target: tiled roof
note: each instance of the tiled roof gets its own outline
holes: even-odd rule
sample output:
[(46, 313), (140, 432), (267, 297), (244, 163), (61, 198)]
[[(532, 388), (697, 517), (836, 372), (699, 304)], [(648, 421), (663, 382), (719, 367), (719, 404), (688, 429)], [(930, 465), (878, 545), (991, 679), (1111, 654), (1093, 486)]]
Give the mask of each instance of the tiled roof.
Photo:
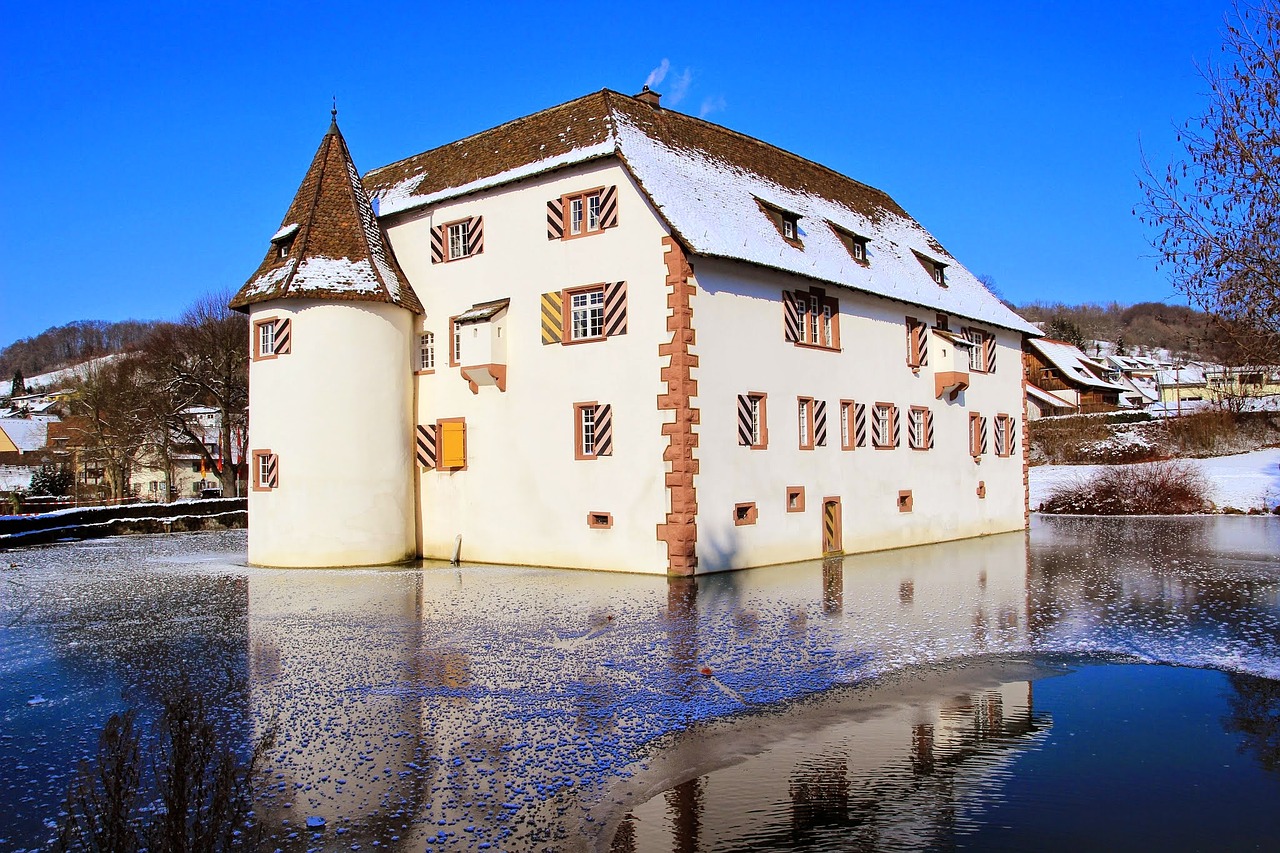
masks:
[[(615, 155), (622, 160), (677, 238), (694, 254), (748, 262), (1036, 335), (1040, 332), (1006, 307), (887, 194), (792, 153), (712, 123), (606, 89), (369, 172), (363, 180), (382, 217), (404, 214), (448, 199), (579, 163)], [(760, 209), (760, 201), (799, 216), (803, 245), (788, 244)], [(838, 230), (869, 238), (869, 264), (853, 259)], [(946, 265), (946, 287), (939, 286), (917, 259), (918, 254)]]
[(1047, 362), (1055, 367), (1063, 381), (1106, 391), (1124, 391), (1124, 387), (1102, 379), (1096, 371), (1101, 371), (1103, 367), (1087, 357), (1075, 346), (1069, 343), (1045, 338), (1030, 340), (1029, 344)]
[[(424, 310), (398, 264), (375, 217), (344, 140), (334, 120), (325, 136), (279, 229), (275, 232), (263, 262), (229, 304), (233, 309), (246, 310), (249, 305), (282, 298), (300, 298), (391, 303), (421, 314)], [(287, 247), (282, 258), (280, 248)]]

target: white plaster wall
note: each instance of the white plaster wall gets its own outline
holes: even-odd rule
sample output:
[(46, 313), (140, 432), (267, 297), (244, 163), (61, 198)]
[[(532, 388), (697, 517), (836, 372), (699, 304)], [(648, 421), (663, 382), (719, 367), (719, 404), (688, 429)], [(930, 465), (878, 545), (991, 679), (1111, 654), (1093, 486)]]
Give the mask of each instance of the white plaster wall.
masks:
[(412, 388), (410, 360), (413, 314), (388, 304), (285, 299), (251, 307), (251, 324), (267, 317), (292, 317), (292, 353), (250, 363), (250, 451), (268, 449), (279, 455), (279, 488), (268, 491), (255, 491), (256, 471), (250, 468), (248, 560), (253, 564), (279, 567), (365, 565), (399, 562), (414, 555)]
[[(467, 470), (446, 473), (414, 467), (421, 502), (419, 540), (423, 556), (448, 558), (460, 533), (465, 561), (660, 572), (667, 570), (666, 549), (655, 533), (667, 510), (662, 454), (666, 444), (656, 400), (661, 391), (659, 345), (669, 340), (662, 242), (667, 233), (617, 161), (603, 161), (442, 204), (429, 211), (384, 222), (398, 259), (428, 312), (418, 328), (436, 333), (436, 371), (417, 377), (417, 423), (431, 424), (442, 418), (466, 417)], [(621, 280), (628, 282), (628, 333), (598, 342), (564, 346), (541, 344), (540, 294), (565, 288)], [(449, 367), (449, 320), (476, 303), (510, 297), (510, 306), (502, 321), (508, 369), (506, 391), (483, 385), (474, 396), (456, 367)], [(601, 234), (562, 241), (546, 239), (546, 202), (563, 194), (610, 185), (618, 186), (619, 225)], [(593, 402), (613, 405), (613, 456), (589, 461), (574, 460), (574, 402)], [(472, 216), (484, 216), (484, 254), (434, 265), (430, 263), (430, 227)], [(612, 513), (612, 529), (588, 529), (588, 512)]]
[[(1020, 338), (1016, 333), (982, 325), (997, 338), (997, 371), (992, 374), (970, 373), (970, 387), (953, 402), (934, 398), (933, 364), (914, 375), (906, 363), (906, 316), (934, 322), (936, 311), (830, 286), (827, 294), (839, 297), (842, 352), (798, 348), (783, 339), (782, 289), (808, 289), (812, 282), (744, 265), (710, 259), (694, 259), (698, 288), (692, 305), (697, 336), (700, 473), (697, 477), (699, 572), (820, 557), (822, 499), (831, 495), (842, 499), (844, 551), (852, 553), (964, 538), (1019, 529), (1025, 525), (1020, 413), (1022, 409)], [(897, 449), (881, 450), (869, 446), (846, 452), (840, 446), (839, 403), (842, 398), (868, 403), (868, 434), (872, 403), (888, 401), (899, 408), (902, 442)], [(769, 448), (755, 450), (737, 445), (737, 394), (766, 392)], [(828, 445), (798, 450), (797, 396), (827, 401)], [(927, 406), (934, 413), (935, 447), (927, 452), (908, 448), (908, 408), (913, 405)], [(993, 417), (1001, 412), (1019, 419), (1017, 453), (1005, 459), (994, 455)], [(990, 452), (975, 463), (968, 450), (968, 413), (987, 416)], [(756, 501), (759, 519), (755, 525), (734, 526), (734, 504), (749, 501)], [(787, 513), (784, 500), (787, 486), (804, 486), (807, 506), (803, 512)], [(901, 513), (896, 506), (899, 489), (913, 491), (913, 512)], [(986, 499), (976, 496), (979, 481), (986, 481)], [(952, 331), (967, 324), (962, 318), (951, 318)]]

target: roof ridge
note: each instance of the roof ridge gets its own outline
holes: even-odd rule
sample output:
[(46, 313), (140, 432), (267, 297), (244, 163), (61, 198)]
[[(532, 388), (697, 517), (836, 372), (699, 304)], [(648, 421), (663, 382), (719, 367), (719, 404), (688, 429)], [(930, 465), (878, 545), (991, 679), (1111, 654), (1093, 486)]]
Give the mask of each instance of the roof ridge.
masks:
[(529, 114), (513, 118), (491, 127), (480, 130), (458, 139), (435, 146), (429, 149), (405, 156), (389, 163), (371, 169), (361, 177), (364, 178), (437, 151), (460, 145), (476, 138), (499, 130), (510, 125), (580, 102), (585, 101), (594, 96), (599, 96), (612, 91), (604, 88), (545, 108)]
[[(823, 164), (790, 150), (718, 123), (671, 108), (659, 106), (659, 110), (679, 116), (685, 120), (693, 121), (774, 151), (780, 152), (799, 161), (864, 188), (889, 197), (887, 192), (879, 188), (861, 181)], [(615, 95), (633, 102), (640, 102), (633, 96), (629, 96), (612, 89), (605, 88), (601, 91), (607, 95)]]

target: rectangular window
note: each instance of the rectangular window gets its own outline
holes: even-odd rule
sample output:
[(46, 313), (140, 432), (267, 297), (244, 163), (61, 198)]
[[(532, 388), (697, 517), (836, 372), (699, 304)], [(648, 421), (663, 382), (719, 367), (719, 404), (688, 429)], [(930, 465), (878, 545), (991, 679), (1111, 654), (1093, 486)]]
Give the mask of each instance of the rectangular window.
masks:
[(792, 214), (784, 213), (781, 216), (782, 228), (782, 232), (785, 239), (792, 241), (796, 240), (798, 235), (798, 217)]
[(814, 449), (813, 412), (813, 398), (798, 398), (798, 423), (799, 449)]
[(252, 456), (254, 462), (253, 469), (253, 490), (258, 491), (272, 490), (278, 488), (279, 482), (279, 472), (278, 455), (273, 453), (269, 450), (254, 450)]
[(275, 320), (269, 320), (257, 324), (258, 334), (258, 355), (260, 358), (273, 356), (275, 353)]
[(1001, 414), (996, 416), (994, 422), (994, 435), (995, 451), (998, 456), (1005, 456), (1010, 455), (1007, 448), (1008, 430), (1006, 416)]
[(830, 349), (839, 349), (839, 299), (827, 296), (822, 288), (813, 288), (807, 291), (784, 292), (784, 328), (786, 339), (794, 343)]
[(612, 407), (594, 402), (574, 403), (574, 426), (575, 460), (589, 460), (612, 455)]
[(927, 346), (928, 324), (912, 317), (906, 317), (907, 335), (907, 363), (909, 367), (915, 369), (927, 365)]
[(586, 340), (603, 337), (604, 333), (604, 291), (603, 287), (570, 293), (570, 340)]
[(840, 403), (840, 434), (842, 450), (851, 450), (855, 448), (856, 435), (855, 420), (856, 407), (853, 401), (843, 400)]
[(912, 406), (909, 411), (908, 431), (909, 435), (909, 445), (912, 449), (927, 450), (932, 446), (931, 414), (926, 408)]
[(418, 362), (418, 372), (425, 372), (434, 370), (435, 365), (434, 342), (434, 333), (430, 332), (424, 332), (419, 335)]
[(767, 395), (756, 392), (738, 396), (738, 445), (755, 449), (766, 449), (768, 442), (767, 415)]
[(970, 413), (969, 418), (969, 446), (970, 454), (976, 458), (982, 455), (985, 442), (984, 437), (984, 419), (977, 413)]
[(447, 225), (449, 259), (456, 259), (466, 257), (469, 253), (469, 241), (470, 219)]
[(461, 362), (461, 353), (462, 333), (461, 326), (456, 322), (457, 317), (449, 317), (449, 366), (454, 367), (459, 366)]
[(872, 413), (872, 443), (875, 448), (882, 449), (890, 449), (896, 445), (896, 408), (893, 404), (885, 403), (876, 403)]
[(602, 219), (604, 189), (597, 189), (583, 193), (564, 197), (562, 202), (566, 220), (563, 227), (567, 237), (584, 236), (602, 231), (605, 224)]
[(969, 368), (971, 372), (986, 372), (985, 332), (971, 327), (964, 330), (965, 338), (972, 344), (969, 350)]

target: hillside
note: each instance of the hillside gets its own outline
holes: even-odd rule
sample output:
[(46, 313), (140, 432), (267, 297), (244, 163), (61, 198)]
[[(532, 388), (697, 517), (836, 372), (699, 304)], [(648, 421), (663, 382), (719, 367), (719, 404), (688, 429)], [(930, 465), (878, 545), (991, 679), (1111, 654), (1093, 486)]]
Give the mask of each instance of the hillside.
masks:
[(1148, 302), (1127, 306), (1118, 303), (1070, 305), (1059, 303), (1035, 302), (1014, 307), (1020, 315), (1034, 323), (1043, 323), (1047, 335), (1076, 344), (1092, 355), (1093, 348), (1087, 341), (1111, 342), (1113, 353), (1130, 354), (1140, 351), (1165, 350), (1178, 356), (1228, 363), (1232, 360), (1230, 343), (1210, 315), (1185, 306)]
[(21, 339), (0, 350), (0, 379), (4, 382), (0, 395), (7, 394), (9, 383), (16, 371), (20, 371), (27, 380), (100, 357), (126, 351), (140, 344), (160, 321), (127, 320), (116, 322), (82, 320), (51, 328), (32, 337)]

